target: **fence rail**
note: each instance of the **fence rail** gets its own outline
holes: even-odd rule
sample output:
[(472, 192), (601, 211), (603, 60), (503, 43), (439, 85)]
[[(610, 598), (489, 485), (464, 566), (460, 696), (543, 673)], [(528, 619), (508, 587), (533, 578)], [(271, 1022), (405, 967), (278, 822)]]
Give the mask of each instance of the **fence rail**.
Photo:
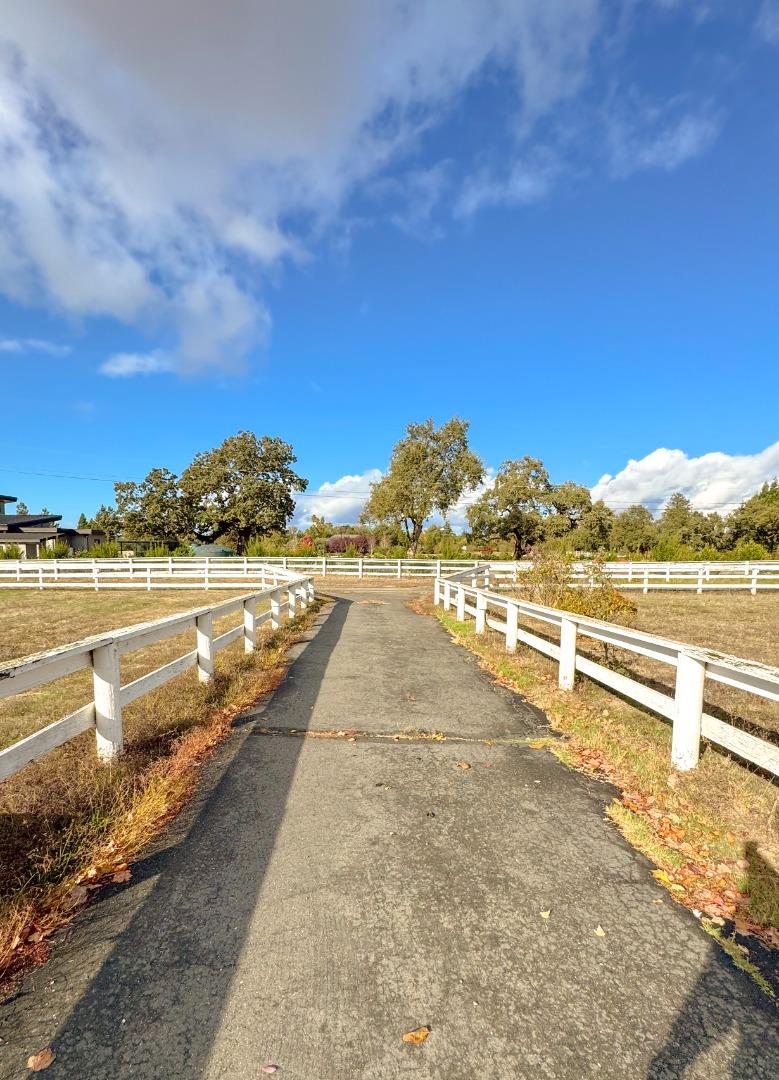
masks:
[[(269, 583), (271, 568), (311, 575), (356, 577), (361, 580), (376, 578), (435, 578), (489, 564), (496, 587), (521, 586), (523, 572), (531, 568), (532, 562), (461, 560), (348, 558), (344, 557), (195, 558), (164, 557), (156, 558), (0, 560), (0, 587), (18, 588), (165, 589), (188, 588), (223, 589), (250, 582), (264, 586)], [(718, 590), (750, 591), (779, 590), (779, 561), (754, 562), (636, 563), (614, 562), (605, 564), (605, 574), (624, 590), (674, 590), (702, 592)], [(571, 566), (572, 583), (585, 588), (589, 583), (588, 563), (578, 561)]]
[[(208, 683), (213, 679), (215, 654), (242, 637), (246, 653), (255, 649), (257, 628), (267, 621), (276, 629), (286, 615), (291, 619), (299, 608), (303, 611), (314, 596), (313, 579), (274, 569), (277, 580), (272, 587), (161, 619), (109, 632), (4, 665), (0, 665), (0, 700), (43, 686), (82, 669), (93, 670), (93, 700), (76, 711), (0, 751), (0, 781), (8, 777), (31, 762), (87, 730), (95, 729), (97, 756), (108, 763), (116, 758), (123, 750), (122, 708), (192, 667), (197, 667), (199, 682)], [(188, 631), (196, 631), (196, 649), (124, 685), (120, 682), (119, 657)], [(214, 637), (213, 621), (235, 613), (242, 616), (238, 625)], [(269, 601), (269, 610), (258, 613), (257, 607), (262, 600)]]
[[(435, 579), (434, 602), (449, 611), (454, 603), (458, 621), (465, 621), (466, 615), (474, 616), (476, 633), (483, 634), (488, 627), (505, 636), (507, 652), (515, 652), (520, 641), (558, 662), (558, 683), (562, 690), (572, 691), (577, 671), (673, 722), (671, 761), (680, 770), (692, 769), (698, 764), (701, 737), (779, 777), (779, 747), (703, 711), (706, 679), (721, 683), (773, 702), (779, 702), (779, 668), (666, 639), (599, 620), (490, 592), (493, 573), (488, 563), (475, 568)], [(580, 654), (577, 649), (578, 638), (586, 638), (656, 660), (676, 669), (674, 696), (670, 696)], [(560, 643), (552, 642), (521, 625), (521, 616), (546, 624), (555, 631)]]

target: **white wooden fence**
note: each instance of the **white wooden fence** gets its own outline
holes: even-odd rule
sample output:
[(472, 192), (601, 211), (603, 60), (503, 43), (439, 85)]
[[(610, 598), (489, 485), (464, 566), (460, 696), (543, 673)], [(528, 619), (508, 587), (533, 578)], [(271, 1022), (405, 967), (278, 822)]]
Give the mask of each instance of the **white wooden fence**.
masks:
[[(215, 654), (243, 636), (245, 652), (254, 651), (257, 627), (268, 620), (273, 628), (280, 626), (284, 616), (294, 617), (298, 609), (304, 610), (315, 595), (312, 578), (290, 574), (281, 584), (212, 605), (146, 623), (108, 632), (82, 641), (0, 666), (0, 700), (37, 688), (83, 669), (91, 669), (93, 674), (93, 700), (74, 712), (0, 751), (0, 780), (7, 778), (30, 762), (89, 729), (95, 729), (97, 755), (103, 761), (112, 762), (123, 749), (122, 708), (192, 667), (197, 667), (199, 681), (206, 684), (213, 679)], [(181, 657), (122, 686), (120, 682), (119, 657), (190, 630), (196, 633), (196, 648)], [(215, 637), (213, 631), (213, 621), (235, 613), (242, 615), (237, 626)], [(269, 602), (269, 609), (258, 614), (257, 607), (263, 599)]]
[[(361, 580), (376, 578), (438, 578), (459, 570), (484, 565), (484, 561), (467, 560), (345, 558), (347, 557), (317, 557), (142, 558), (37, 560), (0, 560), (0, 587), (40, 589), (61, 588), (119, 589), (234, 588), (248, 582), (264, 587), (270, 580), (269, 567), (310, 575), (355, 577)], [(716, 590), (758, 591), (779, 589), (779, 561), (758, 562), (662, 563), (606, 563), (605, 572), (621, 588), (647, 592), (660, 589), (702, 592)], [(533, 565), (529, 562), (492, 561), (487, 564), (492, 570), (496, 587), (521, 584), (522, 573)], [(572, 565), (572, 582), (586, 587), (589, 579), (586, 562)]]
[[(454, 604), (458, 621), (465, 621), (466, 615), (475, 616), (475, 631), (481, 635), (488, 627), (506, 636), (506, 651), (515, 652), (519, 641), (558, 661), (560, 689), (573, 690), (576, 671), (673, 721), (671, 763), (680, 770), (692, 769), (698, 764), (701, 737), (779, 777), (779, 747), (704, 712), (704, 695), (706, 679), (739, 689), (772, 702), (779, 702), (779, 668), (688, 645), (565, 611), (507, 597), (489, 591), (492, 575), (488, 564), (435, 580), (434, 601), (449, 610)], [(676, 669), (674, 697), (663, 693), (578, 653), (577, 639), (586, 638), (662, 662)], [(549, 641), (521, 625), (521, 616), (547, 624), (559, 635), (559, 644)]]

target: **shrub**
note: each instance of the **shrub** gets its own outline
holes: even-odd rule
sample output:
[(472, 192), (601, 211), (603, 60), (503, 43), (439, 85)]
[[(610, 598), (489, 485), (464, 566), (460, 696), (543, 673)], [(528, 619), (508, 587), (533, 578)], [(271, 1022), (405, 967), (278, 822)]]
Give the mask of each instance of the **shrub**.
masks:
[(701, 554), (693, 548), (676, 540), (670, 539), (661, 539), (651, 550), (651, 557), (654, 561), (665, 562), (682, 562), (697, 561), (701, 560)]
[(771, 557), (768, 549), (762, 544), (754, 541), (742, 540), (735, 547), (730, 556), (733, 560), (740, 561), (765, 560)]
[(77, 552), (77, 557), (90, 558), (116, 558), (121, 555), (121, 551), (119, 543), (114, 541), (106, 541), (94, 545), (91, 549)]
[(179, 544), (171, 553), (173, 557), (182, 557), (184, 558), (193, 556), (193, 550), (191, 545), (185, 544)]
[(70, 548), (66, 541), (62, 539), (57, 539), (52, 547), (40, 547), (38, 558), (43, 559), (60, 559), (70, 557), (72, 553)]
[(171, 550), (166, 545), (156, 544), (148, 547), (144, 554), (143, 558), (155, 558), (168, 557), (172, 555)]
[(22, 548), (17, 544), (13, 543), (9, 544), (0, 545), (0, 559), (13, 560), (17, 560), (22, 558)]
[(264, 557), (283, 556), (288, 554), (287, 547), (287, 538), (279, 533), (272, 533), (266, 536), (256, 536), (251, 538), (246, 547), (246, 555), (253, 557)]

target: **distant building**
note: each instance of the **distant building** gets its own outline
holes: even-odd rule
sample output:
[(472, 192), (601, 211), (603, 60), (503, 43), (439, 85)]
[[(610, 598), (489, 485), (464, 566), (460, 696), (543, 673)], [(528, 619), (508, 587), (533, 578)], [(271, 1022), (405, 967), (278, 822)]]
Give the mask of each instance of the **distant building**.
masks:
[(19, 515), (6, 513), (8, 506), (17, 502), (16, 496), (0, 495), (0, 547), (15, 545), (20, 548), (23, 558), (37, 558), (42, 548), (52, 548), (58, 540), (64, 541), (74, 551), (89, 550), (97, 544), (105, 541), (106, 537), (102, 530), (60, 528), (57, 524), (61, 519), (61, 515), (44, 514), (32, 515)]

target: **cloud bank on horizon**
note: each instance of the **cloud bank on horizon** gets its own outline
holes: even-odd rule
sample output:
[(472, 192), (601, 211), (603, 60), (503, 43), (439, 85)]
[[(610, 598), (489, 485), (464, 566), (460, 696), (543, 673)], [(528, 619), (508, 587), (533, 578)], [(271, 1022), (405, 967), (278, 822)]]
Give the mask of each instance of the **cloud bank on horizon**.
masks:
[[(597, 0), (421, 0), (411, 5), (399, 0), (288, 0), (284, 4), (95, 0), (6, 0), (0, 38), (0, 197), (4, 226), (0, 239), (0, 290), (10, 299), (78, 319), (107, 316), (149, 335), (150, 350), (108, 356), (101, 370), (110, 377), (239, 369), (270, 333), (271, 315), (264, 300), (268, 280), (284, 262), (311, 259), (323, 242), (349, 230), (349, 200), (358, 193), (383, 196), (375, 212), (406, 231), (427, 231), (434, 214), (453, 222), (486, 206), (543, 200), (562, 180), (597, 171), (617, 181), (639, 170), (673, 170), (708, 150), (726, 119), (719, 103), (682, 85), (667, 93), (643, 84), (625, 57), (631, 41), (643, 28), (672, 32), (672, 19), (708, 18), (699, 5)], [(499, 78), (505, 122), (500, 142), (463, 149), (461, 161), (421, 156), (433, 134), (475, 89)], [(753, 33), (767, 43), (775, 37), (775, 4), (765, 3)]]
[[(634, 504), (642, 504), (657, 512), (674, 492), (681, 491), (690, 499), (694, 508), (703, 512), (716, 511), (725, 515), (758, 490), (765, 483), (779, 477), (779, 440), (759, 453), (733, 456), (718, 451), (691, 458), (683, 450), (658, 448), (639, 460), (630, 459), (624, 468), (614, 475), (606, 474), (590, 489), (593, 501), (601, 500), (617, 511)], [(302, 529), (309, 525), (313, 513), (337, 524), (355, 524), (365, 503), (370, 483), (379, 480), (383, 472), (374, 468), (360, 474), (350, 475), (323, 484), (314, 492), (298, 498), (294, 523)], [(467, 526), (467, 508), (494, 482), (495, 470), (489, 467), (483, 485), (463, 496), (447, 518), (454, 528), (462, 529)]]

